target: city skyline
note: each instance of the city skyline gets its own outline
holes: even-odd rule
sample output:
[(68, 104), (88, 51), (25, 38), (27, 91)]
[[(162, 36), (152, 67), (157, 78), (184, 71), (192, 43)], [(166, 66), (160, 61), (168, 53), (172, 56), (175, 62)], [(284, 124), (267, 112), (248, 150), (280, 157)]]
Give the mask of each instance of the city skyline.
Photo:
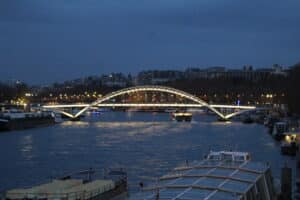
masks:
[(79, 77), (73, 77), (58, 81), (53, 81), (46, 83), (35, 83), (27, 82), (21, 79), (14, 78), (0, 79), (0, 83), (12, 86), (25, 83), (29, 86), (48, 86), (56, 84), (71, 83), (81, 83), (90, 78), (109, 82), (113, 81), (122, 82), (121, 87), (125, 86), (129, 79), (131, 79), (130, 82), (134, 84), (155, 84), (153, 83), (144, 83), (137, 81), (144, 78), (149, 79), (147, 78), (157, 79), (161, 83), (178, 79), (183, 79), (187, 78), (196, 79), (213, 79), (218, 77), (237, 78), (244, 78), (251, 77), (251, 79), (259, 79), (266, 74), (272, 75), (287, 76), (288, 72), (295, 66), (285, 66), (274, 64), (270, 67), (256, 68), (251, 65), (245, 65), (239, 68), (231, 68), (223, 66), (197, 67), (189, 67), (178, 69), (160, 69), (156, 68), (144, 69), (141, 71), (137, 71), (133, 73), (129, 72), (117, 72), (103, 73), (83, 75)]
[(292, 0), (283, 1), (272, 1), (268, 0), (263, 2), (257, 0), (249, 2), (227, 1), (152, 1), (143, 1), (127, 0), (126, 3), (117, 1), (82, 1), (76, 0), (71, 2), (63, 1), (43, 1), (29, 0), (25, 2), (4, 0), (0, 2), (0, 39), (1, 43), (0, 52), (0, 79), (7, 79), (11, 78), (20, 79), (33, 84), (40, 83), (47, 83), (96, 74), (103, 74), (113, 72), (134, 72), (146, 69), (176, 69), (181, 70), (188, 66), (225, 66), (237, 68), (249, 63), (255, 67), (266, 67), (276, 63), (286, 66), (290, 66), (299, 62), (300, 43), (299, 38), (300, 29), (297, 25), (300, 18), (298, 10), (300, 3)]

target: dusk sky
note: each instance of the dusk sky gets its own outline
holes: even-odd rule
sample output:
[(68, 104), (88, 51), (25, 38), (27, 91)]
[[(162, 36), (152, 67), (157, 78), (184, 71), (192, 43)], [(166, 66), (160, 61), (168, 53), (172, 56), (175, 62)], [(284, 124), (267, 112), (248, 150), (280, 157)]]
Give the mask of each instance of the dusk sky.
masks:
[(135, 73), (144, 69), (183, 69), (189, 66), (198, 67), (204, 67), (220, 65), (235, 68), (239, 68), (246, 64), (251, 64), (255, 67), (270, 67), (274, 62), (286, 66), (294, 64), (300, 61), (300, 0), (253, 0), (249, 1), (235, 0), (0, 0), (0, 80), (15, 79), (20, 79), (32, 84), (68, 80), (89, 75), (99, 75), (103, 73), (118, 72)]

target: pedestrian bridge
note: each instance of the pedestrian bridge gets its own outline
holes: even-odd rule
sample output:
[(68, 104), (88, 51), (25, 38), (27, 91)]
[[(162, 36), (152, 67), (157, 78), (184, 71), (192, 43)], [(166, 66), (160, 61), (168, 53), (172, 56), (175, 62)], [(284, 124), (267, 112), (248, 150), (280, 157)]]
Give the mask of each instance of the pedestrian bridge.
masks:
[[(234, 116), (238, 115), (245, 112), (256, 109), (256, 106), (225, 105), (212, 105), (199, 98), (194, 95), (188, 93), (174, 88), (162, 86), (157, 86), (151, 85), (149, 86), (141, 86), (131, 87), (119, 90), (108, 94), (104, 96), (89, 104), (77, 104), (57, 105), (59, 104), (51, 105), (44, 105), (43, 108), (52, 110), (63, 114), (71, 118), (76, 118), (92, 107), (132, 107), (136, 108), (141, 107), (153, 107), (176, 108), (198, 108), (203, 107), (208, 109), (213, 112), (221, 118), (227, 120)], [(178, 96), (185, 99), (190, 101), (192, 103), (148, 103), (144, 102), (140, 103), (122, 103), (108, 102), (108, 101), (126, 94), (131, 94), (137, 92), (160, 92)], [(77, 113), (70, 113), (65, 111), (66, 108), (81, 108)], [(217, 109), (231, 109), (235, 111), (229, 114), (225, 114)]]

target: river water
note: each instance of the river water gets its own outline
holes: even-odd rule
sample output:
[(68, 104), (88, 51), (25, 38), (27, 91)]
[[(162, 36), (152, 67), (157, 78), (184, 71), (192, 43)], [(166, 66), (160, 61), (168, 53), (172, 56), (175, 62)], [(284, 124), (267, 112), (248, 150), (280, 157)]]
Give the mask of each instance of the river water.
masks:
[(296, 159), (280, 155), (280, 145), (272, 139), (264, 126), (256, 124), (244, 124), (237, 122), (227, 123), (217, 122), (214, 116), (195, 114), (192, 123), (177, 122), (171, 121), (168, 113), (110, 112), (106, 112), (97, 116), (90, 116), (79, 122), (71, 122), (67, 121), (53, 126), (19, 131), (0, 133), (0, 191), (11, 188), (34, 185), (48, 180), (52, 177), (56, 177), (66, 173), (92, 167), (101, 169), (111, 167), (125, 167), (128, 173), (130, 192), (137, 191), (139, 181), (146, 182), (166, 173), (183, 162), (202, 159), (210, 150), (230, 150), (247, 151), (251, 153), (253, 160), (271, 163), (274, 178), (280, 178), (280, 169), (285, 163), (294, 168)]

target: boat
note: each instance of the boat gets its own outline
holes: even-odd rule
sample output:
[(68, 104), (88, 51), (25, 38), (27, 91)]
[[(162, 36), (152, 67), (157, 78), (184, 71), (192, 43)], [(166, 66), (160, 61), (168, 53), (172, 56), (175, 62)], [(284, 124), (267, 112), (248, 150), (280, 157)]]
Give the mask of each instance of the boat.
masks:
[(279, 118), (277, 117), (275, 117), (271, 115), (267, 115), (264, 120), (264, 123), (263, 124), (267, 127), (271, 129), (273, 129), (275, 123), (279, 121)]
[(50, 125), (55, 123), (55, 118), (52, 114), (51, 112), (5, 112), (0, 114), (0, 131), (5, 131), (18, 130), (31, 128), (43, 126)]
[(168, 108), (169, 109), (165, 109), (164, 112), (167, 113), (171, 113), (176, 112), (176, 109), (172, 109)]
[(55, 123), (62, 123), (63, 122), (62, 115), (59, 113), (54, 113), (53, 111), (52, 116), (54, 117)]
[(97, 174), (97, 170), (89, 169), (74, 173), (63, 176), (59, 178), (55, 179), (50, 182), (32, 187), (26, 188), (14, 189), (6, 191), (5, 196), (5, 200), (18, 200), (22, 199), (31, 200), (37, 199), (50, 200), (78, 200), (76, 199), (85, 200), (109, 200), (115, 198), (119, 198), (127, 195), (127, 176), (125, 171), (121, 170), (110, 170), (105, 176), (105, 178), (99, 179), (93, 179), (93, 175)]
[(162, 199), (166, 200), (177, 199), (187, 199), (191, 200), (206, 199), (222, 199), (253, 200), (267, 199), (271, 200), (276, 199), (278, 194), (274, 188), (270, 167), (268, 164), (257, 162), (253, 162), (249, 153), (245, 152), (219, 151), (212, 151), (201, 161), (187, 162), (182, 166), (175, 168), (172, 172), (157, 179), (157, 181), (147, 186), (140, 183), (141, 191), (127, 198), (130, 200), (138, 200), (145, 199), (158, 200)]
[(205, 111), (201, 108), (188, 108), (187, 111), (189, 112), (201, 114), (205, 114)]
[(297, 152), (299, 149), (299, 145), (300, 135), (297, 133), (292, 132), (290, 133), (284, 133), (284, 139), (281, 143), (281, 153), (284, 155), (288, 155), (295, 156)]
[(184, 121), (189, 122), (192, 120), (192, 113), (188, 112), (176, 112), (172, 113), (172, 119), (177, 121), (180, 122)]
[(283, 134), (288, 131), (288, 124), (285, 122), (276, 122), (274, 125), (273, 129), (272, 134), (275, 139), (279, 141), (283, 139), (284, 139), (285, 135)]
[(108, 108), (103, 108), (93, 107), (86, 112), (89, 113), (91, 115), (99, 115), (105, 112), (107, 112), (112, 111)]

